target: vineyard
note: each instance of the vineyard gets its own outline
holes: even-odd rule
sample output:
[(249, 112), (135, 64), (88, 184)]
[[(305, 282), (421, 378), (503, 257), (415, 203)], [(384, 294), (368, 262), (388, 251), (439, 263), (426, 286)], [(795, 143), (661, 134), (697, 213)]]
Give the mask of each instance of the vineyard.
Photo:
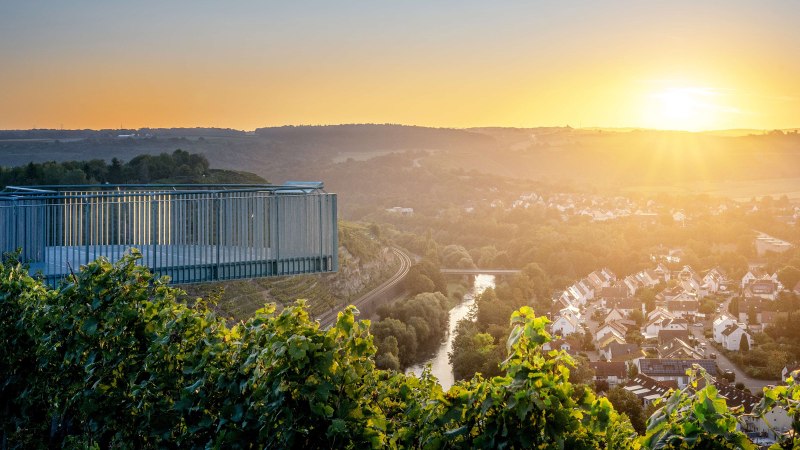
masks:
[[(487, 380), (478, 375), (443, 392), (430, 373), (417, 377), (375, 368), (375, 349), (367, 321), (355, 321), (353, 307), (344, 310), (330, 329), (323, 330), (310, 318), (303, 301), (277, 312), (272, 305), (259, 310), (249, 319), (231, 326), (201, 299), (189, 305), (177, 301), (184, 294), (136, 264), (136, 253), (114, 264), (100, 259), (87, 265), (55, 290), (30, 276), (21, 264), (8, 260), (0, 270), (0, 406), (0, 427), (3, 448), (476, 448), (619, 449), (748, 449), (755, 448), (736, 427), (740, 413), (730, 410), (703, 373), (696, 373), (691, 388), (673, 392), (649, 420), (646, 435), (638, 438), (627, 418), (617, 413), (607, 398), (597, 396), (589, 387), (568, 381), (573, 361), (567, 353), (540, 350), (550, 339), (544, 319), (525, 306), (512, 314), (507, 359), (501, 363), (501, 375)], [(800, 383), (768, 390), (756, 413), (780, 406), (797, 418)], [(797, 448), (791, 437), (784, 448)]]

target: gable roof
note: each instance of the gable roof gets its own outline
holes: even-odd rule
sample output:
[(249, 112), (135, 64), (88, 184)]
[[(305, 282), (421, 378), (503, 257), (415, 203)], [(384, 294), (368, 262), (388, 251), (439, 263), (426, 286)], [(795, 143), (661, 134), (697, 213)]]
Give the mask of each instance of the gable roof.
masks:
[(731, 384), (720, 380), (715, 380), (714, 385), (717, 389), (719, 395), (725, 398), (728, 408), (735, 408), (741, 406), (743, 407), (745, 413), (750, 413), (754, 407), (756, 405), (760, 402), (759, 398), (752, 395), (748, 392), (737, 389)]
[(671, 387), (648, 376), (640, 373), (632, 380), (626, 383), (624, 389), (635, 394), (639, 398), (653, 400), (664, 396), (670, 391)]
[(608, 345), (607, 350), (610, 353), (612, 361), (627, 361), (646, 356), (643, 350), (637, 344), (612, 342), (612, 343)]
[(596, 377), (604, 377), (615, 376), (618, 378), (624, 378), (627, 373), (626, 362), (616, 362), (594, 361), (589, 363), (594, 371)]
[(747, 331), (737, 325), (739, 324), (732, 324), (727, 327), (722, 332), (723, 336), (729, 336), (738, 330), (742, 330), (745, 334), (746, 332)]
[(650, 376), (685, 376), (687, 370), (692, 368), (695, 364), (705, 369), (707, 373), (713, 376), (717, 375), (716, 361), (709, 359), (674, 359), (652, 358), (644, 358), (639, 361), (640, 372)]
[(607, 300), (616, 299), (625, 299), (629, 297), (629, 292), (627, 288), (621, 285), (609, 287), (603, 287), (600, 293), (600, 297)]
[(689, 333), (688, 329), (660, 329), (657, 336), (659, 344), (663, 345), (675, 339), (682, 339), (685, 343), (689, 338)]
[(642, 308), (642, 302), (634, 298), (616, 298), (612, 299), (606, 299), (607, 307), (616, 308), (622, 310), (634, 310)]
[(671, 311), (697, 311), (699, 305), (697, 300), (668, 300), (667, 303), (667, 308)]
[(616, 331), (623, 336), (627, 333), (627, 327), (619, 321), (614, 320), (614, 321), (607, 322), (596, 331), (598, 332), (607, 327), (614, 331)]
[(675, 338), (658, 348), (659, 356), (664, 359), (703, 359), (703, 355), (698, 351), (693, 348), (683, 340), (679, 338)]
[(601, 350), (607, 349), (611, 345), (615, 343), (618, 344), (622, 344), (626, 343), (624, 336), (621, 336), (617, 331), (612, 331), (604, 336), (598, 344), (598, 348)]
[(562, 315), (557, 318), (557, 319), (553, 321), (553, 327), (558, 322), (562, 320), (562, 319), (571, 325), (572, 325), (573, 328), (577, 328), (578, 326), (577, 320), (574, 316), (570, 315)]

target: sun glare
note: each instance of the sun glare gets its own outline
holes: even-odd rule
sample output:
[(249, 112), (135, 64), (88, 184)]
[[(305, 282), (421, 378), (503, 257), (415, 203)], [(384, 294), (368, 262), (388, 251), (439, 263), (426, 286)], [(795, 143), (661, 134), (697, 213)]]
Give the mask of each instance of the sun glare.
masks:
[(719, 125), (720, 114), (725, 109), (715, 103), (715, 98), (718, 94), (714, 89), (698, 87), (668, 87), (649, 95), (647, 102), (647, 118), (650, 126), (661, 129), (665, 129), (695, 131), (711, 129)]

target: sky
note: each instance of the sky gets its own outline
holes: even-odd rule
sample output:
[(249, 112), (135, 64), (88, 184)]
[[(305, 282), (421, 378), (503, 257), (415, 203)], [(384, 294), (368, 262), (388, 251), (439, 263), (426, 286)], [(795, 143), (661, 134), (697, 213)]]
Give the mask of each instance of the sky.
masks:
[(630, 127), (695, 130), (740, 128), (765, 129), (800, 127), (800, 2), (792, 0), (726, 1), (472, 1), (468, 0), (338, 1), (111, 1), (73, 0), (63, 1), (0, 1), (0, 128), (120, 128), (209, 126), (251, 130), (258, 127), (302, 124), (389, 123), (443, 127), (514, 126)]

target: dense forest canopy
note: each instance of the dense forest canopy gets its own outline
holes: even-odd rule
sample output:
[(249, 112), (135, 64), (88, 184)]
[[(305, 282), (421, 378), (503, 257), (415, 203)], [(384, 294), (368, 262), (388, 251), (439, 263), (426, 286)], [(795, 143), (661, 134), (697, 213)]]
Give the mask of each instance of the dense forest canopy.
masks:
[(162, 153), (158, 155), (145, 154), (137, 156), (125, 163), (114, 157), (109, 163), (101, 159), (85, 161), (50, 162), (38, 163), (31, 162), (24, 166), (12, 167), (0, 167), (0, 186), (13, 185), (98, 184), (190, 183), (266, 183), (264, 179), (251, 173), (227, 170), (211, 169), (205, 156), (191, 153), (178, 149), (171, 153)]

